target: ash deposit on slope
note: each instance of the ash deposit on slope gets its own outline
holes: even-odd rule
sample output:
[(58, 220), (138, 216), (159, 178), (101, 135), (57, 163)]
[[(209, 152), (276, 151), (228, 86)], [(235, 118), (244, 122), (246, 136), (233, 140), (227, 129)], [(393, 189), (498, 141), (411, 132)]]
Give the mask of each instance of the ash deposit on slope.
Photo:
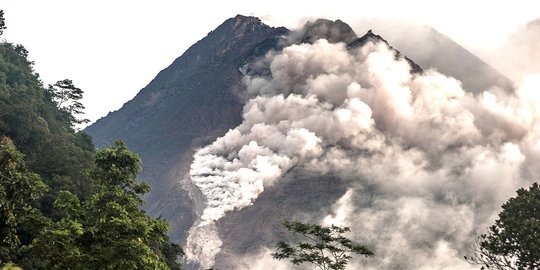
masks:
[[(352, 263), (349, 269), (357, 269), (360, 265), (368, 269), (474, 269), (462, 259), (475, 237), (492, 223), (502, 204), (517, 188), (528, 185), (538, 178), (540, 153), (540, 76), (530, 75), (520, 88), (512, 92), (493, 87), (474, 95), (464, 90), (459, 81), (431, 70), (415, 73), (406, 59), (400, 57), (383, 42), (371, 40), (358, 47), (349, 47), (344, 43), (331, 43), (323, 38), (313, 42), (291, 45), (278, 52), (271, 52), (251, 66), (270, 70), (268, 76), (246, 74), (244, 81), (251, 99), (244, 106), (242, 123), (196, 153), (190, 171), (191, 178), (208, 200), (199, 224), (193, 227), (188, 240), (188, 256), (209, 268), (221, 244), (214, 223), (228, 213), (249, 207), (267, 187), (278, 184), (292, 167), (313, 174), (335, 173), (350, 188), (320, 223), (351, 226), (353, 239), (373, 247), (376, 257)], [(260, 262), (269, 259), (263, 253), (251, 267), (269, 265)], [(238, 258), (248, 262), (254, 257)], [(200, 238), (213, 235), (213, 240)]]

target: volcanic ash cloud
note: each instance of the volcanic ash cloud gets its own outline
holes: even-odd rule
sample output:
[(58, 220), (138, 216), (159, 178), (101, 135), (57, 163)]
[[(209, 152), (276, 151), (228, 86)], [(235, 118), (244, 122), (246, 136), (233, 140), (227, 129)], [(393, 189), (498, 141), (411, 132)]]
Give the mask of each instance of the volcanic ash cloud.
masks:
[(468, 265), (461, 259), (474, 237), (492, 222), (501, 205), (518, 187), (527, 185), (537, 176), (540, 153), (539, 97), (538, 77), (531, 77), (526, 85), (512, 93), (494, 88), (473, 96), (462, 88), (460, 82), (431, 70), (412, 75), (407, 61), (398, 58), (384, 43), (368, 42), (361, 48), (348, 48), (342, 43), (332, 44), (322, 39), (312, 44), (291, 45), (276, 53), (270, 53), (255, 66), (267, 65), (271, 76), (245, 76), (247, 91), (252, 97), (244, 107), (242, 124), (196, 153), (190, 171), (191, 178), (207, 198), (207, 205), (202, 216), (202, 224), (209, 224), (230, 212), (250, 206), (267, 187), (277, 183), (291, 169), (340, 175), (349, 188), (344, 197), (336, 203), (334, 212), (321, 222), (339, 222), (352, 226), (355, 239), (371, 245), (377, 256), (362, 263), (375, 269), (467, 269)]

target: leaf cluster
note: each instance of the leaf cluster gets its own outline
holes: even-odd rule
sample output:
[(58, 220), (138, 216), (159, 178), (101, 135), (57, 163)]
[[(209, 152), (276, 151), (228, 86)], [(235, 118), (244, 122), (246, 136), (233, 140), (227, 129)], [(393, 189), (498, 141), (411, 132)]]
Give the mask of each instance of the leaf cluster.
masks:
[(367, 247), (356, 243), (343, 235), (351, 230), (349, 227), (339, 227), (333, 225), (329, 227), (295, 221), (284, 221), (283, 226), (288, 230), (296, 234), (301, 236), (297, 242), (290, 244), (283, 241), (278, 242), (276, 252), (271, 255), (277, 260), (287, 259), (295, 265), (306, 263), (310, 263), (323, 270), (327, 269), (340, 270), (344, 269), (352, 257), (352, 254), (362, 255), (367, 257), (375, 255)]
[(22, 239), (21, 227), (33, 220), (39, 213), (33, 204), (47, 188), (38, 175), (29, 171), (24, 162), (22, 153), (18, 152), (12, 142), (5, 136), (0, 139), (0, 265), (17, 259), (17, 250), (24, 244)]
[(68, 79), (58, 81), (53, 85), (49, 85), (47, 92), (60, 111), (64, 113), (72, 124), (73, 126), (76, 124), (88, 123), (90, 121), (87, 119), (78, 119), (77, 116), (83, 114), (85, 108), (80, 101), (82, 98), (84, 92), (79, 88), (75, 86), (72, 80)]
[(481, 265), (483, 269), (499, 269), (503, 270), (510, 269), (540, 269), (540, 188), (538, 183), (534, 183), (529, 189), (520, 188), (517, 192), (517, 196), (511, 198), (504, 204), (498, 218), (492, 226), (488, 228), (488, 233), (482, 235), (478, 237), (473, 250), (473, 254), (465, 257), (470, 263)]
[[(83, 201), (69, 191), (60, 191), (55, 198), (54, 207), (58, 213), (58, 219), (44, 217), (32, 204), (46, 188), (39, 175), (29, 172), (24, 163), (23, 157), (7, 139), (3, 139), (0, 148), (0, 220), (4, 223), (0, 232), (0, 266), (12, 261), (27, 269), (180, 269), (177, 259), (183, 252), (178, 245), (171, 243), (167, 235), (168, 225), (165, 221), (150, 217), (139, 208), (143, 202), (139, 197), (148, 191), (148, 186), (135, 180), (140, 168), (140, 158), (128, 150), (123, 142), (116, 142), (113, 147), (100, 150), (95, 155), (96, 167), (89, 173), (98, 179), (98, 191)], [(33, 227), (37, 229), (25, 231), (24, 227)], [(25, 241), (19, 240), (26, 235), (29, 239)]]

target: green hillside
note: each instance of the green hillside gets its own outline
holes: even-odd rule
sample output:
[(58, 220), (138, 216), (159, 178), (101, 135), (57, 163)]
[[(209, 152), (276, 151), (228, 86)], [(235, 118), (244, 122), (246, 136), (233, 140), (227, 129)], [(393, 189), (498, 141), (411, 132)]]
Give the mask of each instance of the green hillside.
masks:
[[(70, 80), (62, 80), (54, 85), (44, 86), (28, 58), (28, 51), (21, 45), (3, 41), (0, 45), (0, 266), (16, 265), (25, 269), (180, 269), (176, 259), (183, 251), (167, 237), (168, 224), (163, 220), (150, 217), (140, 209), (144, 202), (140, 198), (150, 190), (147, 185), (136, 180), (141, 167), (140, 157), (129, 151), (123, 143), (117, 142), (111, 147), (95, 151), (91, 138), (83, 132), (77, 132), (75, 125), (85, 120), (77, 118), (84, 108), (78, 101), (82, 96), (82, 91), (74, 86)], [(5, 28), (3, 14), (0, 10), (0, 38)]]

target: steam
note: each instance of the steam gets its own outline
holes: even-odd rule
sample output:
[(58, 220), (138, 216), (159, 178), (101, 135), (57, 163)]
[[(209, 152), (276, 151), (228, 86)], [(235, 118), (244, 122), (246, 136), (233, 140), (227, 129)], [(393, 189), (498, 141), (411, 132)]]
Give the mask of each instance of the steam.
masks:
[(486, 58), (495, 66), (514, 80), (520, 80), (524, 75), (534, 73), (540, 73), (540, 53), (538, 49), (538, 44), (540, 44), (540, 18), (532, 21), (523, 26), (517, 28), (498, 49), (490, 55), (486, 55)]
[(372, 269), (470, 269), (469, 265), (461, 259), (474, 237), (492, 223), (502, 203), (519, 187), (527, 185), (538, 177), (540, 156), (540, 95), (540, 76), (531, 76), (513, 94), (496, 87), (474, 95), (463, 90), (459, 81), (430, 70), (414, 75), (405, 59), (396, 59), (396, 54), (383, 43), (369, 42), (359, 48), (348, 48), (342, 43), (332, 43), (321, 39), (312, 44), (291, 45), (278, 53), (270, 53), (254, 67), (266, 65), (272, 76), (245, 75), (247, 91), (251, 98), (244, 107), (242, 124), (196, 153), (190, 171), (191, 178), (207, 198), (207, 205), (202, 215), (200, 227), (211, 226), (227, 213), (251, 206), (266, 187), (277, 184), (290, 169), (336, 174), (350, 187), (343, 197), (334, 204), (333, 211), (320, 223), (352, 226), (354, 239), (372, 247), (377, 255), (371, 259), (352, 263)]
[(186, 252), (186, 256), (190, 263), (197, 264), (205, 269), (210, 268), (214, 263), (215, 255), (219, 252), (222, 245), (222, 242), (220, 238), (215, 224), (211, 223), (204, 226), (198, 226), (191, 228), (188, 235)]

